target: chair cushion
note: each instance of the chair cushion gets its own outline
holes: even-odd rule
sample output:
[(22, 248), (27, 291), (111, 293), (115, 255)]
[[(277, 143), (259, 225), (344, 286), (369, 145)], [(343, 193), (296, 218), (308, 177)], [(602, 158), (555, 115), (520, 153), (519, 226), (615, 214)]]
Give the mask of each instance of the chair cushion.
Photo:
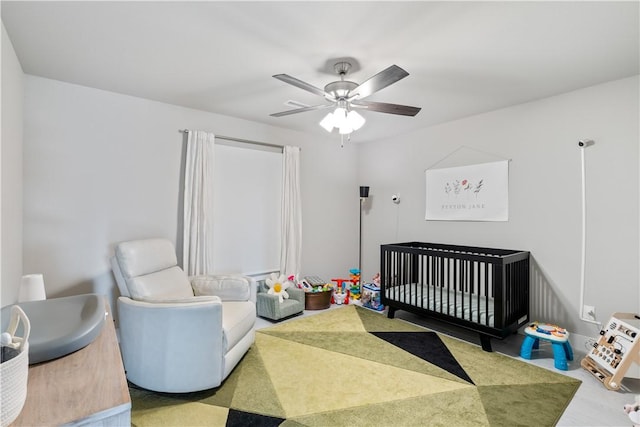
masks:
[(191, 286), (187, 277), (183, 270), (176, 266), (164, 270), (136, 277), (126, 279), (127, 286), (132, 299), (136, 300), (163, 299), (172, 299), (190, 297), (194, 296)]
[(254, 326), (256, 318), (256, 309), (253, 302), (245, 301), (228, 301), (223, 303), (222, 318), (224, 348), (226, 353), (236, 345)]
[(250, 296), (250, 289), (251, 281), (243, 276), (235, 275), (216, 275), (214, 276), (196, 276), (191, 279), (191, 284), (195, 295), (215, 295), (224, 301), (247, 301)]
[(147, 239), (120, 243), (117, 245), (115, 253), (121, 272), (125, 279), (133, 277), (145, 275), (172, 267), (177, 265), (177, 259), (173, 245), (168, 239)]
[[(116, 246), (115, 255), (119, 268), (119, 272), (124, 279), (130, 297), (135, 300), (150, 299), (167, 299), (193, 297), (193, 291), (187, 276), (181, 268), (177, 266), (177, 260), (173, 244), (168, 239), (147, 239), (120, 243)], [(128, 293), (120, 291), (123, 296)]]

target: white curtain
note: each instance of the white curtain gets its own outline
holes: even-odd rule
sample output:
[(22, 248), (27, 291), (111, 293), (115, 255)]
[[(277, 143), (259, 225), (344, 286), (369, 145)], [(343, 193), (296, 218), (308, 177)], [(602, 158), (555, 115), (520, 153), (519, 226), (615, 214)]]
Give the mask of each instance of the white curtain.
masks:
[(281, 244), (280, 270), (282, 274), (299, 276), (301, 269), (301, 254), (302, 232), (301, 203), (300, 178), (300, 148), (292, 146), (285, 146), (283, 154), (283, 174)]
[(183, 268), (189, 276), (209, 274), (213, 272), (213, 212), (214, 144), (215, 134), (203, 131), (188, 131), (184, 186), (184, 193)]

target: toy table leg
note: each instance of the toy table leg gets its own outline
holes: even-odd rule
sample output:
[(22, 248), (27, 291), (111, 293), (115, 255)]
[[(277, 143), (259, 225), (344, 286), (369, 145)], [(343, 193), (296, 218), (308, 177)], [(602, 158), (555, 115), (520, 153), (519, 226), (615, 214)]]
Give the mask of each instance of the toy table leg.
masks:
[(534, 348), (538, 348), (538, 338), (527, 335), (522, 343), (521, 350), (520, 354), (522, 358), (530, 360), (533, 347)]
[(574, 359), (572, 348), (568, 340), (567, 342), (563, 343), (564, 348), (566, 355), (567, 360), (571, 360), (570, 361)]
[(568, 370), (567, 359), (567, 354), (565, 350), (566, 348), (565, 343), (560, 343), (552, 342), (552, 346), (554, 357), (554, 365), (556, 369), (563, 370)]

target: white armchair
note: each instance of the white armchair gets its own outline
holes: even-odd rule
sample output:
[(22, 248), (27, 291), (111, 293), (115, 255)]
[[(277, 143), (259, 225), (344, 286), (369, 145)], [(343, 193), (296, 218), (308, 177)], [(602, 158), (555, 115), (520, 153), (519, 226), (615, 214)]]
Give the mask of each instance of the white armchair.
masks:
[(165, 239), (149, 239), (119, 243), (116, 247), (111, 263), (121, 295), (117, 302), (119, 318), (120, 344), (126, 375), (129, 381), (146, 389), (163, 392), (191, 392), (218, 387), (253, 344), (255, 336), (254, 326), (256, 317), (256, 285), (253, 279), (239, 275), (200, 276), (190, 279), (178, 265), (173, 243)]

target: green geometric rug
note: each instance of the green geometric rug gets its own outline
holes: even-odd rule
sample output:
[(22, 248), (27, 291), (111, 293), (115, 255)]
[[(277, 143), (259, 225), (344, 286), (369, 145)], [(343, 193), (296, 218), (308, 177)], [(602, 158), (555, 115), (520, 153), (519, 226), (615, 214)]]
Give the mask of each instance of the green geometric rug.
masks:
[(136, 426), (172, 425), (177, 426), (475, 426), (554, 426), (580, 385), (580, 381), (500, 354), (484, 352), (481, 348), (428, 330), (398, 319), (388, 319), (379, 313), (352, 305), (295, 320), (257, 331), (255, 344), (220, 388), (195, 393), (181, 394), (157, 393), (130, 387), (132, 402), (132, 424)]

